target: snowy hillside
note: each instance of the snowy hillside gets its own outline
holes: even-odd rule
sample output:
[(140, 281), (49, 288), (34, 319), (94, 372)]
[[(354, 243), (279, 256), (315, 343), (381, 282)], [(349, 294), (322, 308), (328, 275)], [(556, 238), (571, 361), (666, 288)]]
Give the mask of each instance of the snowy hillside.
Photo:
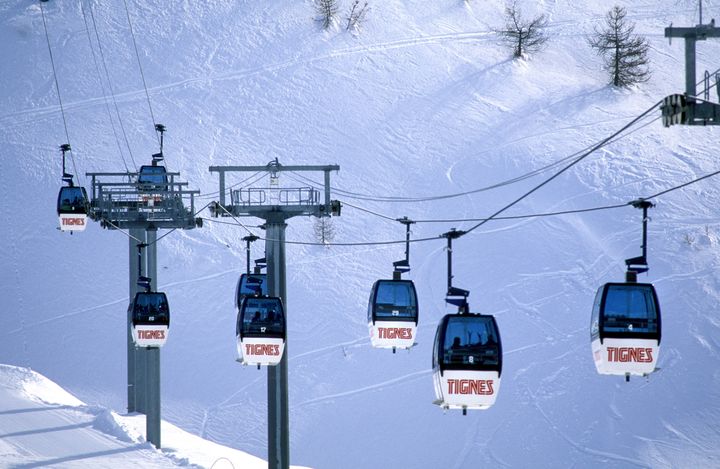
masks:
[[(662, 28), (698, 22), (693, 2), (676, 0), (619, 1), (650, 43), (651, 81), (631, 90), (613, 90), (585, 39), (611, 5), (601, 0), (518, 1), (528, 15), (547, 14), (551, 37), (544, 51), (516, 61), (492, 32), (503, 25), (503, 1), (370, 0), (372, 10), (360, 34), (347, 33), (341, 25), (324, 32), (314, 20), (312, 2), (286, 0), (189, 2), (128, 2), (155, 121), (166, 125), (166, 164), (201, 192), (201, 206), (217, 198), (218, 179), (207, 170), (210, 165), (263, 165), (277, 157), (282, 164), (339, 164), (332, 178), (336, 198), (347, 203), (335, 222), (337, 243), (363, 243), (404, 239), (404, 226), (383, 217), (424, 220), (475, 219), (488, 216), (553, 174), (559, 166), (501, 188), (426, 202), (379, 202), (383, 197), (427, 197), (468, 192), (512, 179), (555, 163), (609, 136), (669, 94), (684, 91), (683, 41), (667, 42)], [(454, 243), (454, 285), (470, 290), (471, 310), (496, 315), (505, 351), (502, 387), (496, 405), (485, 412), (444, 412), (432, 405), (431, 352), (435, 327), (445, 313), (446, 259), (444, 239), (412, 244), (410, 275), (420, 292), (419, 346), (397, 354), (370, 348), (366, 320), (367, 295), (374, 280), (391, 275), (392, 262), (403, 257), (403, 245), (331, 246), (287, 245), (291, 463), (315, 468), (628, 467), (707, 467), (720, 465), (718, 301), (720, 297), (717, 180), (711, 179), (657, 198), (649, 229), (649, 274), (662, 303), (664, 328), (659, 371), (645, 380), (597, 376), (592, 360), (589, 336), (590, 308), (598, 285), (623, 278), (625, 258), (640, 255), (641, 213), (631, 207), (570, 215), (490, 222)], [(123, 413), (126, 405), (125, 321), (128, 298), (128, 237), (93, 225), (72, 237), (56, 230), (55, 204), (62, 170), (58, 148), (66, 139), (38, 2), (8, 0), (0, 3), (0, 146), (4, 150), (3, 219), (0, 283), (5, 301), (0, 318), (0, 363), (31, 368), (50, 378), (84, 402)], [(162, 356), (163, 418), (188, 432), (266, 459), (266, 373), (235, 363), (233, 292), (244, 263), (244, 228), (214, 222), (206, 210), (204, 228), (169, 234), (158, 245), (158, 284), (169, 296), (173, 323)], [(123, 3), (94, 0), (53, 0), (43, 4), (77, 172), (120, 171), (148, 163), (158, 147)], [(717, 170), (717, 128), (662, 128), (657, 110), (616, 141), (597, 152), (503, 215), (522, 215), (620, 204), (659, 192)], [(698, 74), (719, 69), (720, 40), (698, 42)], [(423, 222), (413, 226), (413, 238), (435, 237), (451, 228), (468, 229), (477, 222)], [(287, 240), (314, 242), (311, 219), (290, 219)], [(710, 4), (704, 17), (720, 16), (720, 7)], [(257, 235), (259, 220), (243, 221)]]
[(0, 367), (0, 401), (3, 405), (0, 421), (3, 439), (0, 445), (0, 457), (3, 467), (36, 467), (40, 466), (85, 467), (141, 467), (145, 468), (188, 467), (266, 467), (266, 462), (259, 458), (203, 440), (168, 423), (163, 424), (163, 451), (157, 450), (144, 439), (145, 423), (143, 415), (121, 416), (104, 408), (87, 406), (48, 379), (27, 369), (4, 365)]

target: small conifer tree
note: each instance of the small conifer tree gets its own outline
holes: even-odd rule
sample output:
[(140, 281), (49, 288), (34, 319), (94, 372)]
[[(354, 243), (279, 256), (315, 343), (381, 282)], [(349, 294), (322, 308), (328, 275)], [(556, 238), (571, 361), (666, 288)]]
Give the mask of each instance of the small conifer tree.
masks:
[(634, 34), (635, 24), (627, 21), (625, 8), (616, 6), (606, 14), (605, 27), (601, 29), (595, 28), (594, 36), (588, 38), (588, 44), (604, 59), (604, 67), (609, 72), (611, 85), (618, 87), (629, 87), (635, 84), (647, 81), (650, 77), (648, 54), (649, 45), (646, 39)]

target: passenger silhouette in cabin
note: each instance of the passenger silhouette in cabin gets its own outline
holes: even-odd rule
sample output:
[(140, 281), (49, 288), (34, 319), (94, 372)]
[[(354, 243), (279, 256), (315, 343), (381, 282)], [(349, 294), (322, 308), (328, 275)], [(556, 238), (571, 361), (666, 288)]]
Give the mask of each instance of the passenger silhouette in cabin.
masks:
[(495, 338), (494, 334), (489, 334), (487, 337), (486, 345), (489, 346), (497, 346), (497, 341)]
[(256, 310), (250, 322), (249, 332), (253, 332), (256, 333), (260, 331), (260, 327), (261, 317), (260, 311)]
[(462, 346), (460, 337), (456, 336), (453, 340), (452, 344), (450, 348), (450, 358), (449, 362), (453, 363), (457, 363), (462, 362), (463, 353), (461, 350)]

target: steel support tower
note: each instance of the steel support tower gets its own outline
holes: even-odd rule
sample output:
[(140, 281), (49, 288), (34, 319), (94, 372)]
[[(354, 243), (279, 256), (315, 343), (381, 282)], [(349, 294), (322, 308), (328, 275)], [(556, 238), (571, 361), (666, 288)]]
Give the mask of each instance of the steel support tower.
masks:
[[(138, 254), (144, 275), (151, 278), (151, 290), (157, 290), (157, 229), (191, 229), (202, 226), (202, 220), (195, 217), (195, 197), (200, 191), (184, 189), (189, 183), (174, 180), (180, 173), (167, 173), (167, 182), (150, 186), (138, 183), (138, 173), (128, 172), (111, 172), (107, 173), (86, 173), (92, 182), (92, 192), (88, 217), (100, 223), (103, 228), (129, 230), (129, 296), (131, 303), (138, 290)], [(134, 345), (131, 332), (132, 312), (127, 310), (127, 412), (139, 412), (146, 415), (146, 439), (157, 448), (161, 448), (160, 351), (157, 347), (139, 348)], [(138, 253), (139, 243), (147, 246)]]
[[(671, 95), (664, 98), (662, 109), (663, 123), (667, 127), (676, 124), (691, 125), (720, 125), (720, 104), (710, 102), (710, 75), (706, 72), (704, 81), (705, 85), (704, 98), (698, 98), (697, 94), (696, 59), (696, 45), (697, 41), (720, 37), (720, 28), (716, 28), (714, 18), (709, 24), (700, 24), (693, 27), (666, 27), (664, 33), (672, 42), (672, 38), (679, 38), (684, 39), (685, 53), (685, 70), (686, 78), (685, 93)], [(720, 78), (716, 74), (715, 79), (718, 90), (718, 98), (720, 98)], [(699, 20), (702, 23), (702, 15)]]
[[(282, 166), (277, 159), (265, 166), (212, 166), (208, 169), (219, 174), (219, 202), (210, 208), (214, 216), (231, 217), (257, 217), (265, 220), (268, 294), (282, 298), (287, 313), (289, 309), (286, 293), (286, 275), (285, 238), (286, 220), (296, 216), (328, 217), (332, 215), (340, 215), (340, 202), (330, 200), (330, 172), (340, 170), (338, 165), (318, 166)], [(268, 367), (267, 382), (268, 417), (268, 469), (288, 469), (290, 465), (289, 458), (288, 358), (288, 347), (286, 342), (284, 355), (278, 365)], [(230, 204), (226, 197), (226, 174), (236, 172), (267, 172), (270, 180), (268, 187), (230, 190)], [(279, 186), (279, 172), (324, 172), (324, 189), (322, 197), (319, 190), (311, 186), (288, 188)]]

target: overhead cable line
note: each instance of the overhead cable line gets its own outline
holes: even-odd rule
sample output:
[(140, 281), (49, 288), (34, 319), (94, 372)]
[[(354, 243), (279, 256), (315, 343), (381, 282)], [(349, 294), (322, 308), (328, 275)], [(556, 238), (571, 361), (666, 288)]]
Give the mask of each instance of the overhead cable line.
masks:
[[(486, 220), (486, 218), (466, 218), (462, 219), (431, 219), (427, 220), (419, 219), (412, 220), (417, 223), (440, 223), (445, 222), (449, 223), (466, 222), (473, 222)], [(381, 218), (393, 221), (397, 221), (399, 219), (376, 212), (356, 205), (351, 204), (344, 200), (340, 200), (343, 204), (356, 209), (372, 214)], [(598, 207), (576, 211), (556, 212), (548, 214), (549, 215), (571, 213), (580, 213), (586, 211), (593, 211), (619, 207), (615, 205), (610, 206)], [(661, 115), (623, 135), (621, 138), (640, 130), (650, 125), (661, 118)], [(496, 217), (496, 219), (503, 220), (526, 218), (532, 218), (539, 215), (524, 215), (520, 216), (516, 216)], [(616, 138), (607, 143), (612, 143), (620, 139)], [(570, 157), (564, 157), (561, 161), (566, 161)], [(570, 155), (574, 156), (580, 152)], [(553, 163), (553, 165), (557, 164), (558, 162)]]
[[(178, 229), (179, 228), (174, 228), (170, 230), (161, 236), (157, 238), (154, 242), (149, 243), (145, 243), (129, 233), (128, 231), (122, 229), (117, 225), (113, 223), (109, 220), (105, 220), (106, 223), (114, 228), (121, 233), (127, 236), (127, 237), (145, 245), (145, 247), (153, 245), (157, 243), (162, 239)], [(193, 218), (212, 204), (208, 203), (193, 214)]]
[[(443, 222), (457, 222), (478, 221), (482, 221), (478, 226), (488, 221), (512, 220), (547, 217), (623, 208), (631, 205), (638, 200), (649, 200), (686, 187), (709, 178), (716, 176), (720, 174), (720, 169), (687, 182), (670, 188), (646, 197), (642, 197), (629, 202), (618, 204), (560, 211), (531, 214), (512, 216), (498, 216), (473, 219), (441, 220), (412, 220), (417, 223), (424, 222), (428, 223)], [(366, 246), (389, 245), (406, 243), (408, 240), (398, 240), (394, 241), (353, 242), (341, 243), (326, 243), (291, 241), (285, 241), (289, 244), (317, 246)], [(252, 234), (248, 227), (241, 223), (233, 216), (235, 223), (222, 221), (211, 218), (203, 218), (203, 220), (215, 223), (224, 224), (243, 228)], [(410, 243), (424, 242), (441, 239), (442, 235), (439, 236), (411, 239)], [(258, 238), (267, 241), (272, 241), (266, 238)]]
[(85, 25), (89, 45), (102, 93), (105, 106), (116, 143), (121, 158), (126, 171), (129, 172), (128, 166), (124, 156), (114, 123), (109, 105), (105, 88), (98, 64), (98, 62), (92, 42), (87, 17), (85, 10), (84, 1), (81, 4), (81, 8)]
[[(57, 73), (51, 46), (42, 2), (40, 2), (40, 7), (46, 40), (53, 72), (53, 76), (61, 112), (67, 143), (70, 144), (70, 140), (67, 123), (58, 80)], [(73, 154), (71, 151), (70, 155), (74, 172), (80, 179), (80, 175), (77, 170)]]
[[(568, 161), (580, 156), (589, 149), (598, 144), (592, 144), (574, 153), (542, 167), (503, 181), (479, 188), (457, 193), (433, 196), (415, 197), (387, 196), (388, 197), (365, 194), (334, 188), (331, 191), (342, 196), (360, 200), (383, 202), (396, 202), (400, 203), (433, 201), (461, 197), (502, 187), (520, 182), (545, 172)], [(615, 136), (605, 144), (612, 143), (626, 137), (632, 133), (636, 132), (660, 119), (660, 116), (627, 133)], [(298, 177), (311, 184), (315, 187), (321, 186), (321, 184), (305, 176), (298, 174), (294, 174)]]
[[(133, 43), (136, 56), (143, 85), (145, 92), (150, 113), (154, 128), (158, 128), (157, 127), (150, 99), (146, 82), (140, 58), (139, 54), (136, 40), (129, 11), (127, 4), (127, 0), (123, 0)], [(158, 140), (158, 143), (160, 143), (160, 137), (156, 132), (156, 136)]]
[[(209, 222), (217, 224), (222, 224), (237, 227), (244, 227), (245, 225), (235, 222), (219, 220), (218, 218), (213, 217), (207, 218), (209, 217), (201, 217), (203, 220)], [(256, 228), (261, 228), (261, 226), (253, 226)]]
[[(618, 204), (585, 208), (579, 209), (572, 209), (560, 211), (510, 216), (498, 216), (492, 219), (497, 221), (506, 220), (514, 220), (547, 217), (570, 214), (584, 213), (589, 212), (606, 210), (624, 207), (628, 205), (626, 202), (622, 204)], [(482, 218), (470, 218), (448, 219), (422, 219), (418, 220), (412, 219), (416, 223), (458, 223), (469, 222), (490, 221), (489, 217), (484, 217)]]
[(615, 137), (633, 125), (661, 105), (663, 101), (659, 101), (641, 114), (612, 135), (603, 140), (581, 156), (577, 158), (550, 177), (505, 206), (494, 213), (487, 219), (478, 223), (469, 229), (463, 232), (460, 236), (464, 235), (473, 231), (515, 205), (549, 183), (561, 175), (588, 156), (609, 143)]
[(138, 242), (139, 243), (144, 243), (144, 241), (142, 241), (129, 233), (129, 231), (124, 230), (117, 225), (113, 223), (109, 220), (105, 220), (106, 223), (114, 228), (119, 232), (123, 234), (129, 238), (134, 240)]
[(392, 221), (397, 221), (398, 219), (369, 210), (353, 204), (346, 202), (348, 201), (341, 200), (342, 204), (370, 214)]
[[(549, 217), (562, 215), (583, 213), (621, 208), (625, 207), (633, 203), (631, 201), (626, 203), (585, 208), (530, 214), (511, 216), (499, 216), (492, 218), (488, 217), (480, 218), (448, 219), (414, 219), (414, 223), (455, 223), (498, 220), (514, 220), (536, 218)], [(649, 196), (639, 198), (639, 200), (649, 200), (683, 188), (720, 174), (720, 170), (718, 170), (682, 184), (670, 188)], [(368, 211), (344, 202), (342, 204), (368, 212)], [(379, 215), (385, 218), (390, 218), (383, 215)], [(391, 220), (397, 221), (395, 218)]]
[[(404, 244), (408, 241), (404, 240), (400, 240), (363, 242), (322, 243), (314, 242), (292, 241), (285, 241), (286, 244), (313, 246), (370, 246), (387, 245)], [(247, 227), (247, 226), (240, 223), (235, 223), (220, 221), (214, 218), (203, 218), (204, 221), (208, 221), (214, 223), (224, 224), (236, 227), (242, 227), (252, 234), (252, 233)], [(439, 239), (438, 236), (424, 238), (412, 239), (409, 242), (422, 242), (431, 241)], [(265, 241), (276, 241), (273, 239), (258, 236), (257, 239)]]
[[(359, 246), (378, 245), (382, 245), (406, 243), (405, 239), (400, 241), (382, 241), (378, 242), (336, 243), (320, 243), (312, 242), (290, 241), (284, 241), (288, 244), (319, 246)], [(238, 224), (234, 226), (239, 226), (243, 228), (251, 234), (261, 240), (268, 241), (275, 241), (275, 240), (258, 236), (243, 224), (230, 212), (226, 208), (219, 204), (216, 206), (226, 212)], [(411, 240), (411, 242), (426, 241), (439, 239), (437, 237)]]
[[(258, 236), (254, 233), (242, 223), (230, 212), (223, 206), (219, 204), (215, 205), (220, 208), (224, 211), (231, 217), (235, 220), (237, 224), (245, 229), (250, 235), (254, 236)], [(207, 206), (208, 206), (214, 202), (210, 202)], [(265, 239), (263, 238), (257, 237), (260, 239)]]
[[(408, 241), (404, 239), (402, 240), (368, 242), (344, 242), (336, 243), (338, 242), (326, 243), (294, 241), (284, 241), (288, 244), (314, 246), (333, 246), (346, 247), (369, 246), (391, 245), (402, 244), (406, 244)], [(434, 241), (435, 241), (441, 238), (438, 236), (429, 237), (412, 239), (408, 242), (412, 243)]]
[[(572, 209), (559, 211), (509, 216), (497, 216), (493, 218), (488, 217), (480, 218), (439, 219), (414, 219), (414, 223), (453, 223), (472, 222), (496, 220), (513, 220), (537, 218), (557, 216), (561, 215), (585, 213), (599, 211), (622, 208), (632, 204), (632, 201), (627, 203), (615, 204), (600, 206), (577, 209)], [(720, 174), (720, 170), (718, 170), (677, 186), (672, 187), (655, 194), (648, 196), (639, 198), (639, 200), (649, 200), (683, 188)], [(343, 201), (343, 204), (355, 208), (374, 214), (373, 212), (348, 204)], [(379, 214), (375, 214), (385, 218), (391, 218)], [(397, 221), (395, 218), (391, 220)]]
[(92, 23), (98, 45), (98, 49), (103, 67), (110, 91), (116, 114), (120, 127), (134, 170), (137, 172), (137, 165), (134, 159), (134, 157), (120, 113), (117, 101), (108, 69), (96, 22), (93, 11), (92, 2), (90, 2), (89, 7)]
[(642, 198), (639, 200), (648, 200), (664, 195), (668, 193), (688, 186), (708, 178), (713, 177), (720, 174), (720, 170), (707, 174), (696, 179), (680, 185), (670, 188), (647, 197)]
[[(249, 180), (255, 178), (247, 185), (253, 184), (263, 177), (265, 177), (265, 172), (257, 172), (239, 182), (232, 185), (224, 191), (229, 194), (231, 190), (239, 186), (246, 187), (241, 185)], [(216, 191), (198, 196), (198, 198), (213, 198), (219, 195), (221, 191)], [(256, 178), (254, 177), (261, 175)]]

